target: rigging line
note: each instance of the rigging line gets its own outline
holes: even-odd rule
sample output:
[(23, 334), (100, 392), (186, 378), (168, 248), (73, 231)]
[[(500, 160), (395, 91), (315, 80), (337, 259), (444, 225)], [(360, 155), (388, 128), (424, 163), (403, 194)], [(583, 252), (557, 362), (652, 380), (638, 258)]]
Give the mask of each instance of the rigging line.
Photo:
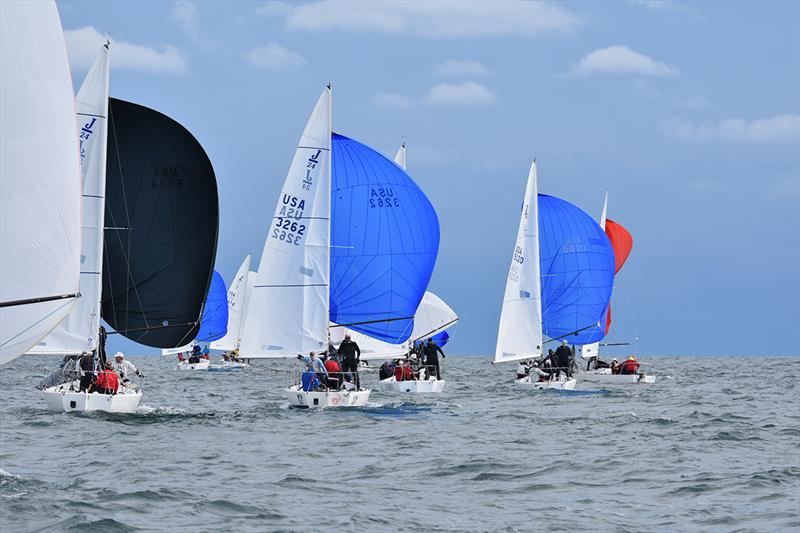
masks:
[(291, 284), (287, 285), (254, 285), (253, 288), (292, 288), (313, 287), (325, 287), (329, 285), (327, 284)]
[(370, 324), (377, 323), (392, 322), (396, 321), (413, 319), (415, 317), (411, 316), (409, 317), (402, 317), (386, 319), (380, 319), (368, 321), (350, 323), (329, 325), (329, 328), (340, 327), (346, 327), (360, 325)]
[(555, 337), (543, 342), (545, 344), (573, 335), (575, 335), (581, 332), (599, 326), (596, 324), (592, 324), (592, 325), (573, 331), (558, 337)]
[[(109, 104), (109, 113), (114, 139), (118, 170), (126, 216), (127, 227), (132, 229), (128, 208), (127, 197), (126, 195), (117, 136), (112, 108)], [(130, 265), (130, 234), (128, 234), (127, 245), (127, 253), (119, 233), (116, 234), (125, 262), (127, 271), (126, 280), (126, 309), (129, 309), (130, 285), (132, 278), (132, 271)], [(139, 309), (146, 326), (149, 327), (149, 322), (141, 302), (141, 298), (138, 291), (138, 287), (134, 284), (133, 290), (135, 294)], [(114, 227), (118, 227), (113, 212), (110, 208), (108, 211), (111, 216)], [(126, 331), (129, 312), (125, 316), (126, 324)]]
[(459, 321), (458, 316), (456, 318), (445, 324), (439, 327), (434, 329), (427, 333), (414, 339), (412, 342), (415, 342), (419, 340), (435, 334), (446, 329), (451, 325)]
[(125, 335), (129, 333), (144, 332), (148, 332), (160, 329), (165, 329), (178, 327), (193, 326), (197, 325), (197, 322), (185, 322), (187, 323), (172, 324), (150, 327), (137, 328), (122, 330), (116, 330), (112, 332), (108, 332), (107, 335), (120, 334)]

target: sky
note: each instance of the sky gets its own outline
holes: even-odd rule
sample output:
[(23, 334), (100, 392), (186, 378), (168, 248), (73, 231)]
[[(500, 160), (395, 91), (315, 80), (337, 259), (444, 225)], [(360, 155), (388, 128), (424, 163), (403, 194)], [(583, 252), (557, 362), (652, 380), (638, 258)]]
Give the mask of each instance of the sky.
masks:
[[(625, 226), (634, 236), (633, 253), (615, 281), (611, 342), (633, 342), (641, 355), (800, 355), (800, 2), (670, 2), (654, 0), (607, 2), (331, 2), (106, 2), (65, 0), (58, 2), (76, 88), (108, 35), (112, 39), (111, 95), (157, 109), (184, 124), (204, 146), (217, 174), (220, 202), (220, 229), (216, 268), (229, 282), (247, 252), (257, 265), (270, 219), (302, 128), (326, 82), (334, 83), (334, 130), (361, 141), (391, 157), (403, 139), (408, 145), (408, 171), (435, 205), (441, 224), (441, 247), (430, 287), (462, 317), (446, 350), (456, 354), (493, 354), (501, 305), (531, 158), (537, 157), (540, 192), (562, 197), (599, 219), (605, 189), (609, 191), (609, 217)], [(109, 349), (143, 354), (144, 349), (115, 337)]]

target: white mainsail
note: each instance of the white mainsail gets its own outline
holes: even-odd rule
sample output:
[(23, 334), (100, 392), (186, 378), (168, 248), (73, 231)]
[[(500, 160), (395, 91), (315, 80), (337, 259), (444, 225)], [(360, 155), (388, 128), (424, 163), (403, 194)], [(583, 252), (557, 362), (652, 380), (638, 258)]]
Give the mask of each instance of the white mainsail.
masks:
[(75, 136), (75, 107), (63, 33), (55, 2), (3, 2), (0, 8), (0, 274), (0, 364), (10, 361), (26, 351), (51, 330), (67, 315), (77, 299), (79, 288), (81, 241), (81, 175), (78, 146)]
[(105, 206), (107, 134), (109, 56), (108, 43), (100, 50), (76, 97), (77, 129), (83, 179), (82, 203), (83, 211), (81, 254), (80, 288), (81, 296), (66, 318), (48, 335), (37, 343), (28, 353), (47, 354), (78, 354), (96, 349), (101, 309), (104, 222)]
[[(591, 344), (581, 346), (581, 359), (588, 359), (592, 357), (599, 357), (599, 341)], [(604, 202), (600, 222), (601, 227), (605, 232), (607, 214), (608, 194), (608, 190), (605, 191)]]
[(542, 341), (541, 293), (537, 179), (535, 159), (531, 164), (515, 247), (506, 286), (501, 314), (494, 362), (504, 362), (539, 357), (542, 353)]
[(301, 137), (270, 224), (262, 256), (250, 296), (241, 339), (241, 353), (247, 357), (286, 357), (327, 347), (329, 318), (330, 241), (331, 123), (331, 89), (329, 85), (322, 93)]
[(250, 272), (251, 256), (249, 253), (242, 263), (229, 287), (227, 296), (228, 304), (228, 317), (227, 332), (225, 336), (210, 343), (210, 348), (217, 350), (233, 350), (239, 348), (241, 333), (241, 327), (244, 317), (243, 312), (248, 296), (248, 279)]
[(394, 162), (398, 164), (402, 169), (406, 170), (406, 146), (404, 141), (399, 148), (394, 158)]

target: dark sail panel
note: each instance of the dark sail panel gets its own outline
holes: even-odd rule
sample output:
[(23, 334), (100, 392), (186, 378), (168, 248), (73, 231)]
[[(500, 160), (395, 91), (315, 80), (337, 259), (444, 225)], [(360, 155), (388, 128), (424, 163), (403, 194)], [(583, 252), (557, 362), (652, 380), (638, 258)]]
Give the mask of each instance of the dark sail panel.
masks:
[(218, 200), (215, 174), (206, 153), (196, 139), (180, 124), (155, 110), (110, 97), (107, 169), (102, 316), (113, 328), (130, 339), (152, 347), (167, 348), (180, 346), (197, 336), (204, 301), (212, 278), (218, 235)]

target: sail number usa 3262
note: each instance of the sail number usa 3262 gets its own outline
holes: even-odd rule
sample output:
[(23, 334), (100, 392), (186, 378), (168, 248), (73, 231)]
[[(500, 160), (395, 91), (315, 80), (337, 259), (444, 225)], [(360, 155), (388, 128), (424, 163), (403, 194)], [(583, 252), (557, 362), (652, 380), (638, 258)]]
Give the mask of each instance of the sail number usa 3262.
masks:
[(275, 224), (271, 232), (271, 238), (297, 246), (299, 246), (306, 231), (306, 225), (300, 222), (302, 218), (305, 207), (305, 200), (299, 198), (290, 194), (284, 193), (282, 197), (282, 201), (275, 218)]

